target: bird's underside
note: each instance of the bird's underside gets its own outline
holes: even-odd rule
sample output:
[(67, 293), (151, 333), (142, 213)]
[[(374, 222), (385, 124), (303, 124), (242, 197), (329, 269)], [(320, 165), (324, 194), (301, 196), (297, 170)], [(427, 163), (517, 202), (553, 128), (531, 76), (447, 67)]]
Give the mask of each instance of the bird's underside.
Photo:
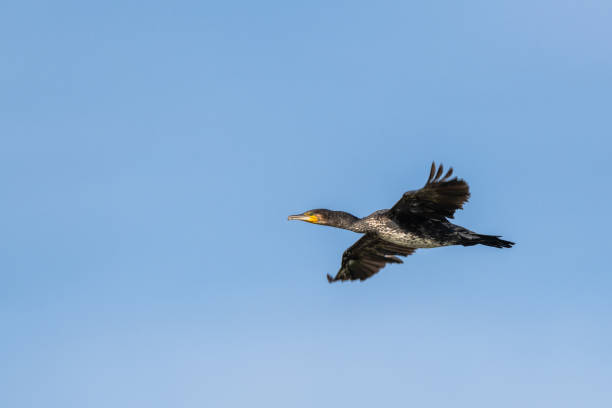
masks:
[(463, 180), (455, 177), (451, 179), (452, 167), (445, 175), (441, 164), (438, 168), (432, 163), (429, 177), (424, 187), (418, 190), (406, 192), (390, 210), (379, 210), (367, 217), (360, 219), (348, 213), (326, 210), (314, 210), (288, 218), (347, 229), (366, 234), (344, 252), (340, 268), (335, 277), (327, 275), (328, 281), (364, 280), (377, 273), (388, 263), (403, 263), (398, 256), (410, 256), (417, 248), (429, 248), (452, 245), (460, 245), (469, 246), (479, 244), (501, 248), (510, 248), (514, 243), (502, 240), (497, 236), (479, 234), (449, 222), (447, 218), (453, 218), (455, 211), (463, 206), (470, 196), (468, 184)]

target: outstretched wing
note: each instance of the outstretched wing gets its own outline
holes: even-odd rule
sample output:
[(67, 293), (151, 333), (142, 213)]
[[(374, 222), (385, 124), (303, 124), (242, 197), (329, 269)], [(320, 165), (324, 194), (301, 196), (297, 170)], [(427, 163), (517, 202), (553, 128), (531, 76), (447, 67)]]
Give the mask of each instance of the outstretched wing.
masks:
[(434, 219), (453, 218), (455, 210), (460, 209), (470, 196), (468, 184), (462, 179), (455, 178), (449, 179), (453, 171), (452, 166), (442, 178), (443, 166), (442, 164), (436, 169), (435, 161), (432, 164), (429, 177), (424, 187), (418, 190), (410, 191), (406, 192), (398, 202), (394, 205), (390, 211), (392, 216), (401, 222), (417, 217), (421, 217)]
[(403, 247), (383, 240), (371, 234), (366, 234), (345, 251), (342, 257), (342, 262), (340, 270), (333, 279), (328, 273), (327, 278), (330, 283), (339, 280), (364, 280), (375, 274), (388, 263), (402, 263), (403, 261), (394, 255), (407, 256), (413, 253), (416, 249)]

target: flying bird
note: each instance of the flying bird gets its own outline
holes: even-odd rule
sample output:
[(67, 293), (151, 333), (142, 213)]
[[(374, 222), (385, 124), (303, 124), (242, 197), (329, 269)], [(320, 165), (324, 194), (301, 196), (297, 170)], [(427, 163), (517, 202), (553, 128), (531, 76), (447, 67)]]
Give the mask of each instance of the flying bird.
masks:
[(449, 222), (448, 218), (452, 219), (456, 210), (461, 209), (470, 196), (468, 184), (463, 180), (456, 177), (450, 178), (453, 172), (452, 166), (443, 177), (444, 170), (442, 163), (437, 169), (434, 161), (426, 184), (420, 189), (406, 192), (392, 208), (379, 210), (364, 218), (359, 218), (347, 212), (324, 209), (314, 209), (298, 215), (289, 215), (288, 220), (298, 220), (350, 230), (364, 235), (343, 253), (340, 269), (334, 277), (327, 275), (328, 282), (352, 280), (365, 280), (378, 272), (388, 263), (404, 263), (398, 256), (410, 256), (417, 248), (430, 248), (454, 245), (472, 246), (479, 244), (499, 248), (511, 248), (515, 243), (500, 239), (500, 236), (479, 234)]

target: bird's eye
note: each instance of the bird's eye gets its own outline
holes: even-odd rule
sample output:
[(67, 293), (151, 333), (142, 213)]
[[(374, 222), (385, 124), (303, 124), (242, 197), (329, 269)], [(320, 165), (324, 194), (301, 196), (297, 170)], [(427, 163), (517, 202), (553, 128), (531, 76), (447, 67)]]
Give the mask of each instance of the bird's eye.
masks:
[(310, 211), (309, 211), (304, 214), (307, 216), (311, 216), (314, 214)]

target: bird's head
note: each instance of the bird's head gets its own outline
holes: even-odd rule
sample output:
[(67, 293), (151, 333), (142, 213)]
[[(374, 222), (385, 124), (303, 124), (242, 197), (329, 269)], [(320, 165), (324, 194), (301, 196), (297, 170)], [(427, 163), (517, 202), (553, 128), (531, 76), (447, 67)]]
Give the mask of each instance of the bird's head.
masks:
[(301, 214), (294, 215), (290, 215), (287, 220), (299, 220), (322, 225), (329, 225), (330, 215), (332, 211), (324, 209), (316, 209), (310, 210), (305, 212)]
[(299, 220), (321, 225), (325, 225), (335, 227), (347, 229), (352, 229), (355, 222), (359, 220), (358, 218), (346, 212), (340, 211), (335, 211), (324, 209), (313, 209), (297, 215), (292, 215), (287, 218), (290, 220)]

